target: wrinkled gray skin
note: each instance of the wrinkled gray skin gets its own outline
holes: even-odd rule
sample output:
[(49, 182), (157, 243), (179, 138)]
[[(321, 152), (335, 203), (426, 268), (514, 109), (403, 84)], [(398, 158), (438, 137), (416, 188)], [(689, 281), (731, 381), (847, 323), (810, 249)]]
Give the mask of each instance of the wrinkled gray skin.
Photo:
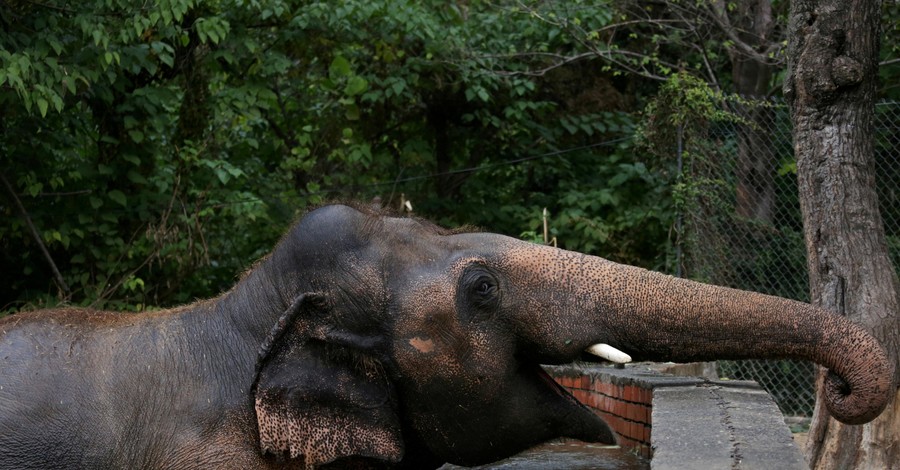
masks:
[(719, 358), (790, 357), (816, 361), (830, 369), (828, 407), (839, 420), (859, 424), (878, 416), (894, 389), (892, 366), (880, 345), (862, 329), (840, 317), (794, 301), (685, 281), (594, 257), (527, 243), (495, 234), (447, 232), (424, 222), (365, 213), (346, 206), (327, 206), (308, 213), (267, 257), (230, 291), (214, 299), (167, 311), (134, 315), (67, 309), (16, 315), (0, 320), (0, 468), (264, 468), (285, 466), (434, 467), (445, 461), (474, 465), (495, 460), (554, 437), (569, 436), (588, 441), (613, 442), (613, 435), (602, 421), (555, 385), (536, 365), (571, 362), (593, 343), (606, 342), (640, 360), (691, 361)]

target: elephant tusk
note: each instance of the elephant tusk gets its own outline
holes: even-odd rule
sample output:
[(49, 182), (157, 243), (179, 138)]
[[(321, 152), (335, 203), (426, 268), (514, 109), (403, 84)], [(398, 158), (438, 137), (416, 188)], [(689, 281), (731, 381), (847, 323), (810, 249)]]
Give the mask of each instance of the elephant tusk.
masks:
[(587, 352), (612, 362), (624, 364), (632, 361), (631, 356), (607, 344), (601, 343), (597, 344), (593, 345), (586, 349)]

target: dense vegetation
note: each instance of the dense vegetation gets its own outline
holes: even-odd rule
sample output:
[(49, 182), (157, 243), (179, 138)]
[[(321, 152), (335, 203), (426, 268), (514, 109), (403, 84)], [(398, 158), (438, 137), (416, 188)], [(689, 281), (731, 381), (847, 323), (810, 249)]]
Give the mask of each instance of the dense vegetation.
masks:
[[(0, 193), (1, 312), (64, 302), (135, 311), (214, 295), (273, 246), (284, 229), (309, 205), (332, 199), (374, 199), (396, 209), (406, 200), (417, 213), (448, 225), (472, 224), (527, 239), (540, 237), (542, 208), (549, 209), (551, 232), (561, 246), (656, 269), (672, 268), (667, 239), (676, 218), (671, 188), (677, 179), (674, 159), (635, 146), (632, 136), (642, 119), (639, 113), (662, 80), (683, 70), (730, 88), (728, 46), (714, 32), (659, 34), (666, 21), (638, 21), (626, 15), (641, 2), (493, 2), (381, 1), (303, 2), (272, 0), (162, 0), (143, 4), (118, 0), (88, 0), (79, 3), (14, 0), (0, 7)], [(698, 47), (679, 50), (696, 36)], [(778, 47), (770, 54), (777, 65)]]

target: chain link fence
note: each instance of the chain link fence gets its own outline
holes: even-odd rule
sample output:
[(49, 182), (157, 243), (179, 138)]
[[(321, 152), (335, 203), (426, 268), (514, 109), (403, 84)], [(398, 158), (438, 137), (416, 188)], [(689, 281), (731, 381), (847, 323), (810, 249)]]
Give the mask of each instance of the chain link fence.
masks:
[[(680, 156), (679, 165), (694, 185), (685, 192), (691, 200), (681, 215), (678, 249), (680, 275), (703, 281), (805, 301), (809, 300), (806, 256), (796, 177), (796, 163), (792, 150), (791, 123), (787, 105), (780, 100), (728, 102), (732, 118), (708, 124), (703, 142), (679, 142)], [(813, 363), (799, 361), (718, 361), (717, 370), (721, 377), (756, 380), (770, 393), (786, 416), (812, 416), (815, 399), (814, 381), (816, 369)], [(900, 267), (900, 102), (884, 102), (876, 106), (875, 170), (878, 178), (877, 191), (894, 268)]]

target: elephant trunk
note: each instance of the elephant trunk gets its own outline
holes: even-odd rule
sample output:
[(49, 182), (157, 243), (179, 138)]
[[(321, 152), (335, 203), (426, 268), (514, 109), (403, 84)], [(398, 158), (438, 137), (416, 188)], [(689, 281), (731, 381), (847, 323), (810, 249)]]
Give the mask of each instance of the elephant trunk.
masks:
[[(549, 362), (563, 362), (579, 356), (581, 351), (595, 343), (606, 343), (640, 360), (686, 362), (718, 359), (783, 358), (811, 360), (829, 369), (826, 385), (826, 406), (836, 419), (849, 424), (866, 423), (880, 414), (895, 391), (894, 366), (884, 348), (868, 332), (845, 318), (809, 304), (757, 293), (709, 285), (615, 263), (601, 258), (539, 248), (541, 262), (533, 256), (526, 262), (532, 267), (538, 262), (558, 275), (553, 283), (534, 290), (549, 293), (551, 298), (541, 303), (551, 306), (521, 329), (519, 336), (540, 359)], [(540, 335), (552, 335), (559, 339), (550, 343), (540, 341)], [(553, 299), (565, 291), (567, 298)]]
[(718, 359), (800, 359), (813, 361), (829, 369), (825, 384), (826, 406), (835, 418), (848, 424), (861, 424), (872, 420), (881, 413), (894, 392), (894, 368), (885, 349), (863, 328), (832, 312), (804, 303), (767, 295), (709, 285), (624, 266), (619, 267), (648, 292), (647, 300), (636, 305), (624, 299), (612, 300), (618, 307), (629, 324), (610, 344), (624, 348), (638, 359), (684, 362)]

